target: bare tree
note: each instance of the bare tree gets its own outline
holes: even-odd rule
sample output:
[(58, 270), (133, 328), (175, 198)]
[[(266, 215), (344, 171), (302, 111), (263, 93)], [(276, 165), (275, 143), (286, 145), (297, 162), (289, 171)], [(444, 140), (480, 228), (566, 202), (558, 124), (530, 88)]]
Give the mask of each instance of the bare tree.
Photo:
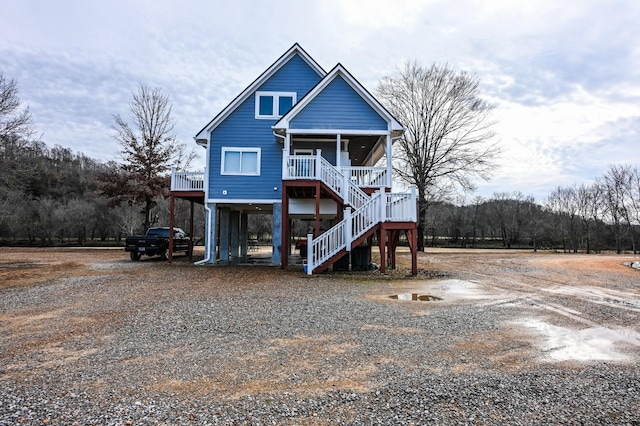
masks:
[(577, 189), (575, 183), (573, 186), (565, 187), (559, 187), (550, 194), (546, 203), (560, 222), (559, 228), (562, 234), (563, 248), (566, 252), (567, 248), (566, 240), (569, 239), (569, 251), (577, 253), (579, 246), (581, 234), (581, 219), (578, 200), (576, 193)]
[(497, 229), (496, 235), (498, 234), (504, 247), (508, 247), (510, 240), (509, 230), (510, 231), (509, 221), (510, 223), (509, 206), (511, 198), (510, 193), (503, 192), (501, 193), (494, 193), (493, 197), (490, 204), (493, 222)]
[(632, 171), (631, 166), (621, 165), (611, 165), (605, 174), (598, 179), (599, 184), (603, 187), (603, 197), (605, 212), (605, 222), (615, 238), (616, 251), (619, 255), (622, 251), (622, 239), (628, 228), (624, 226), (626, 221), (628, 225), (627, 203), (629, 203), (628, 194), (629, 182), (631, 181)]
[(189, 163), (194, 154), (186, 155), (183, 144), (177, 142), (173, 133), (174, 121), (171, 115), (172, 106), (169, 97), (158, 88), (150, 88), (140, 83), (137, 93), (133, 93), (129, 108), (131, 124), (119, 115), (114, 116), (115, 123), (112, 127), (115, 132), (115, 139), (120, 143), (123, 162), (118, 169), (113, 169), (103, 175), (102, 193), (111, 199), (113, 205), (120, 205), (123, 201), (135, 205), (142, 205), (142, 212), (144, 216), (143, 227), (148, 228), (151, 221), (151, 213), (156, 204), (156, 197), (167, 197), (170, 189), (170, 179), (169, 172), (172, 166), (181, 166)]
[(6, 78), (3, 73), (0, 73), (0, 228), (16, 213), (16, 201), (21, 202), (20, 185), (23, 181), (22, 177), (29, 175), (28, 166), (23, 160), (21, 154), (29, 142), (29, 138), (34, 134), (31, 115), (28, 108), (20, 109), (20, 100), (18, 96), (18, 87), (15, 80)]
[(429, 203), (441, 200), (456, 186), (466, 190), (473, 189), (472, 179), (476, 177), (487, 179), (495, 166), (494, 162), (500, 151), (499, 147), (490, 141), (494, 135), (492, 128), (494, 123), (490, 118), (491, 106), (479, 97), (479, 79), (466, 72), (457, 73), (446, 65), (433, 65), (429, 68), (424, 68), (416, 62), (409, 62), (393, 74), (383, 78), (377, 87), (377, 94), (390, 111), (401, 123), (406, 131), (395, 146), (398, 152), (395, 158), (394, 171), (405, 182), (416, 187), (418, 192), (418, 234), (419, 248), (423, 249), (424, 229)]
[(602, 196), (602, 186), (595, 184), (590, 185), (584, 183), (575, 187), (575, 191), (574, 195), (578, 214), (582, 221), (582, 226), (586, 243), (586, 251), (589, 255), (593, 250), (595, 235), (599, 220), (601, 220)]
[(632, 173), (630, 181), (630, 215), (632, 219), (632, 223), (634, 227), (640, 226), (640, 170), (638, 167), (634, 167)]
[(18, 89), (16, 81), (12, 79), (9, 80), (0, 72), (0, 139), (4, 140), (10, 137), (16, 137), (22, 139), (26, 139), (34, 133), (31, 126), (32, 122), (31, 115), (28, 108), (20, 109), (20, 101), (18, 97)]

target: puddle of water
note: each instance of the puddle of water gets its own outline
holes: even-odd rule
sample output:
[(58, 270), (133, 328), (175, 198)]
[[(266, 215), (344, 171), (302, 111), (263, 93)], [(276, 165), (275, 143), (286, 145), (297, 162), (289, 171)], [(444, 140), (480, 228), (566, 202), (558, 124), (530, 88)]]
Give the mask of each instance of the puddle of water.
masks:
[(549, 324), (535, 319), (529, 319), (519, 323), (535, 330), (544, 337), (544, 348), (550, 358), (555, 361), (565, 361), (569, 360), (582, 361), (593, 361), (598, 360), (607, 361), (629, 361), (631, 357), (616, 350), (615, 344), (623, 343), (640, 346), (640, 333), (630, 330), (617, 330), (601, 327), (597, 327), (580, 330), (574, 330)]
[(415, 301), (435, 301), (446, 300), (448, 301), (462, 299), (486, 299), (492, 297), (477, 283), (467, 281), (454, 279), (450, 279), (436, 282), (432, 281), (427, 282), (412, 289), (405, 289), (411, 292), (390, 295), (389, 298), (396, 300)]
[(421, 301), (438, 301), (443, 299), (436, 296), (426, 294), (412, 293), (405, 293), (403, 294), (398, 294), (389, 296), (389, 298), (396, 300)]
[(449, 280), (444, 280), (434, 284), (430, 288), (439, 293), (444, 294), (452, 298), (463, 298), (468, 299), (485, 298), (489, 296), (481, 289), (481, 286), (476, 283), (468, 281), (453, 279)]
[(588, 287), (580, 287), (565, 286), (558, 288), (547, 288), (542, 291), (557, 294), (563, 294), (586, 299), (594, 303), (617, 308), (640, 312), (640, 298), (635, 290), (624, 291), (606, 288)]

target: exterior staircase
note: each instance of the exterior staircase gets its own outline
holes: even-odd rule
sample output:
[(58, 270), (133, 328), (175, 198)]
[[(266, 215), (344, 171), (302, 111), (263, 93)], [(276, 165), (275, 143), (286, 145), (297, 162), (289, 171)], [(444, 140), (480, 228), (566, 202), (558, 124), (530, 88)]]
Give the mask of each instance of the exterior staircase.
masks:
[[(306, 273), (310, 275), (314, 272), (321, 272), (376, 232), (381, 224), (388, 222), (416, 222), (416, 193), (414, 189), (409, 193), (388, 193), (384, 186), (369, 196), (356, 184), (359, 179), (353, 179), (347, 168), (338, 169), (321, 156), (319, 151), (317, 155), (297, 156), (283, 155), (283, 179), (311, 179), (320, 180), (323, 184), (340, 197), (346, 207), (343, 214), (343, 219), (327, 231), (315, 238), (311, 233), (307, 235), (307, 246)], [(372, 176), (380, 168), (370, 168)], [(379, 177), (374, 176), (368, 181), (380, 181)], [(358, 168), (359, 177), (363, 176), (363, 168)]]

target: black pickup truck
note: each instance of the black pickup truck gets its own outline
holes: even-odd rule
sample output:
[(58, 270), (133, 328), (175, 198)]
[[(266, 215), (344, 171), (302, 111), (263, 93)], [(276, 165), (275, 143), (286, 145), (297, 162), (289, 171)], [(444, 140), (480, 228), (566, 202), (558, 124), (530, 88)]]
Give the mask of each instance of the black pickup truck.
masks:
[[(125, 251), (130, 253), (130, 256), (133, 261), (138, 261), (143, 254), (149, 256), (159, 255), (164, 260), (168, 259), (169, 253), (169, 227), (154, 227), (148, 229), (145, 235), (134, 235), (126, 237), (125, 246)], [(190, 238), (181, 228), (173, 228), (174, 237), (173, 242), (173, 253), (180, 252), (184, 252), (188, 253), (190, 246)]]

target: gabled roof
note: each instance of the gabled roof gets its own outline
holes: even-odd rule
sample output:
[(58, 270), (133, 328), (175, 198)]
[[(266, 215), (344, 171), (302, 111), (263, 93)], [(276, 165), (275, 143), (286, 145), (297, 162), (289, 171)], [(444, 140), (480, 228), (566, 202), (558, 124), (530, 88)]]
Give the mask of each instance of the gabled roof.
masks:
[(291, 121), (296, 116), (308, 105), (335, 79), (339, 76), (343, 78), (351, 88), (363, 98), (389, 125), (389, 131), (394, 132), (402, 132), (404, 129), (397, 119), (373, 96), (339, 63), (327, 74), (326, 74), (322, 80), (301, 99), (272, 127), (275, 130), (287, 130)]
[(205, 126), (195, 137), (197, 143), (202, 144), (208, 143), (208, 134), (214, 129), (248, 98), (264, 83), (296, 55), (300, 56), (320, 77), (324, 77), (326, 72), (313, 58), (306, 53), (298, 43), (296, 43), (278, 59), (243, 91)]

